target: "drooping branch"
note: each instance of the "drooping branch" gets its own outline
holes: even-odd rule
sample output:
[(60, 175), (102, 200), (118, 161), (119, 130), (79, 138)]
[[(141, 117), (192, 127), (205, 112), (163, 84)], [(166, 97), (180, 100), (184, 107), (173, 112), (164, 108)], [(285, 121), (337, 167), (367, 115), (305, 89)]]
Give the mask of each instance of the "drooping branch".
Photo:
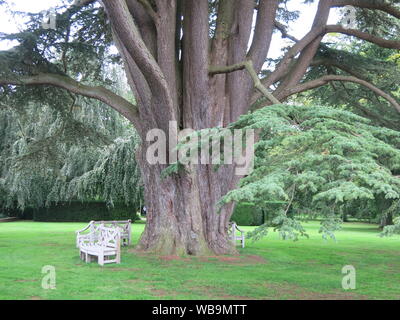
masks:
[(390, 1), (380, 0), (333, 0), (331, 7), (340, 7), (348, 5), (361, 8), (372, 9), (379, 10), (387, 13), (395, 17), (400, 19), (400, 10), (392, 5), (391, 6)]
[(82, 84), (66, 76), (46, 73), (40, 73), (40, 74), (29, 76), (21, 76), (17, 78), (0, 78), (0, 85), (49, 85), (68, 90), (70, 92), (90, 98), (94, 98), (107, 104), (136, 125), (138, 122), (138, 111), (136, 106), (123, 98), (104, 87), (100, 86), (90, 86)]
[(380, 89), (371, 83), (365, 80), (360, 79), (353, 76), (333, 75), (327, 75), (317, 79), (303, 83), (291, 88), (285, 90), (281, 92), (278, 98), (283, 100), (294, 94), (310, 90), (327, 84), (332, 81), (336, 81), (351, 82), (359, 84), (369, 89), (381, 97), (386, 100), (400, 113), (400, 105), (394, 97)]
[(283, 38), (287, 38), (296, 43), (296, 42), (300, 41), (297, 38), (291, 35), (287, 32), (287, 27), (278, 21), (275, 21), (274, 24), (275, 28), (279, 30), (282, 35)]
[[(353, 107), (357, 109), (364, 115), (370, 118), (374, 119), (385, 126), (395, 128), (397, 128), (397, 125), (393, 126), (393, 123), (380, 116), (379, 111), (375, 110), (374, 111), (374, 112), (370, 110), (356, 101), (352, 101), (352, 107)], [(344, 82), (340, 82), (340, 86), (344, 91), (347, 96), (347, 97), (351, 97), (352, 95), (349, 91)], [(335, 92), (339, 91), (333, 83), (335, 82), (331, 82), (331, 84)]]
[(261, 82), (254, 68), (253, 64), (251, 60), (247, 60), (247, 61), (228, 66), (209, 66), (209, 75), (213, 75), (225, 73), (229, 73), (245, 69), (251, 77), (254, 83), (254, 87), (263, 95), (274, 104), (280, 104), (280, 101), (271, 93), (268, 90)]
[(325, 33), (340, 33), (345, 34), (350, 36), (354, 36), (360, 39), (376, 44), (381, 47), (392, 49), (400, 49), (400, 41), (396, 40), (387, 40), (380, 37), (378, 37), (368, 33), (353, 29), (347, 29), (339, 25), (327, 25), (325, 29)]
[(362, 79), (364, 79), (364, 76), (353, 67), (349, 65), (342, 63), (339, 61), (335, 59), (327, 57), (322, 57), (320, 58), (316, 58), (311, 62), (310, 66), (318, 66), (322, 65), (328, 67), (334, 67), (343, 71), (355, 77)]
[(268, 87), (277, 81), (286, 73), (294, 58), (298, 54), (309, 44), (317, 37), (323, 34), (325, 26), (317, 28), (312, 28), (303, 38), (296, 42), (296, 44), (290, 48), (279, 63), (275, 70), (264, 80), (263, 79), (263, 84)]
[[(339, 32), (360, 38), (386, 48), (394, 48), (398, 49), (400, 45), (400, 41), (388, 40), (356, 30), (350, 29), (346, 29), (340, 26), (332, 25), (326, 26), (327, 16), (330, 7), (352, 4), (360, 4), (359, 1), (342, 1), (332, 0), (332, 3), (320, 1), (319, 5), (319, 9), (315, 18), (313, 26), (310, 32), (300, 40), (292, 39), (297, 41), (293, 47), (287, 52), (279, 63), (276, 69), (267, 77), (262, 82), (266, 88), (279, 81), (284, 79), (276, 91), (276, 96), (280, 96), (280, 91), (284, 91), (288, 88), (294, 87), (304, 75), (312, 60), (323, 36), (327, 33), (332, 32)], [(374, 5), (369, 1), (364, 1), (369, 3), (364, 6), (373, 9), (380, 9), (384, 8), (387, 11), (389, 7), (385, 5), (382, 8), (382, 1), (376, 1), (380, 3)], [(283, 25), (275, 24), (284, 36), (286, 31)], [(253, 102), (260, 97), (260, 93), (254, 93), (252, 100)], [(299, 57), (295, 62), (295, 56), (300, 53)]]

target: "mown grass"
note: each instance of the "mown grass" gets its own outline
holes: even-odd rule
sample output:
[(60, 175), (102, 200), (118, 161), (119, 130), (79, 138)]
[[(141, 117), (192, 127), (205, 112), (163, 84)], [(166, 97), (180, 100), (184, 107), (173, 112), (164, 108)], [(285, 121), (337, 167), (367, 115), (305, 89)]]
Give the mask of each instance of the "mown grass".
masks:
[[(311, 238), (295, 242), (279, 240), (277, 233), (272, 232), (265, 239), (254, 243), (248, 242), (246, 248), (240, 250), (239, 256), (205, 257), (164, 257), (143, 255), (134, 252), (134, 246), (122, 249), (122, 261), (120, 265), (112, 264), (101, 267), (96, 263), (87, 264), (79, 259), (78, 251), (75, 247), (75, 231), (86, 225), (82, 223), (47, 223), (18, 221), (0, 224), (0, 299), (400, 299), (400, 237), (378, 238), (379, 229), (374, 225), (359, 223), (346, 223), (341, 231), (336, 233), (337, 241), (324, 241), (318, 233), (318, 221), (304, 224)], [(353, 265), (356, 269), (356, 290), (343, 290), (341, 284), (343, 275), (341, 271), (344, 265)], [(44, 265), (53, 265), (56, 270), (56, 290), (41, 289), (43, 275), (41, 271)], [(133, 243), (136, 243), (143, 229), (144, 224), (133, 224)], [(246, 232), (253, 227), (243, 227)]]

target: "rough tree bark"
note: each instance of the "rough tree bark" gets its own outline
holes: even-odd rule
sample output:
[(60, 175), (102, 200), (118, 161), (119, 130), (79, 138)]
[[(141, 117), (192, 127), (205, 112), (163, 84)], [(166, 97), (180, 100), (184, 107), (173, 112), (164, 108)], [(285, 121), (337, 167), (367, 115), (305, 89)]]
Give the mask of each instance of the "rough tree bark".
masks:
[[(385, 47), (399, 48), (399, 41), (389, 41), (354, 30), (347, 30), (334, 26), (326, 26), (330, 8), (350, 5), (380, 10), (399, 18), (399, 10), (382, 1), (372, 0), (320, 0), (312, 28), (306, 36), (298, 40), (288, 35), (285, 29), (276, 19), (279, 0), (217, 0), (217, 21), (214, 36), (210, 40), (209, 15), (209, 0), (102, 0), (110, 22), (115, 42), (123, 59), (128, 82), (136, 99), (136, 106), (101, 87), (86, 86), (66, 77), (47, 75), (26, 76), (18, 79), (0, 79), (0, 85), (15, 84), (51, 84), (82, 95), (103, 101), (122, 114), (132, 122), (144, 142), (136, 156), (141, 169), (144, 182), (147, 213), (146, 227), (137, 247), (140, 250), (162, 254), (184, 254), (201, 255), (234, 253), (235, 249), (228, 239), (227, 228), (233, 209), (233, 204), (228, 204), (217, 214), (217, 201), (236, 185), (241, 177), (234, 175), (234, 165), (223, 165), (217, 172), (209, 165), (192, 166), (185, 171), (161, 179), (161, 172), (167, 166), (159, 164), (150, 165), (146, 158), (146, 135), (149, 130), (157, 128), (167, 133), (169, 129), (169, 121), (177, 121), (179, 130), (185, 128), (200, 129), (227, 125), (249, 110), (251, 104), (262, 95), (268, 98), (271, 104), (285, 99), (295, 93), (311, 89), (332, 81), (349, 81), (369, 87), (398, 108), (397, 100), (373, 85), (354, 76), (348, 77), (327, 76), (309, 83), (300, 83), (313, 59), (323, 37), (328, 32), (342, 32)], [(295, 42), (272, 73), (260, 82), (257, 77), (268, 54), (274, 28)], [(252, 37), (253, 16), (256, 11), (257, 16)], [(176, 159), (169, 153), (167, 157), (172, 163)], [(273, 84), (276, 89), (272, 94), (268, 90)], [(82, 6), (95, 1), (81, 1)]]
[[(232, 253), (236, 250), (227, 237), (228, 222), (232, 213), (233, 204), (226, 205), (217, 213), (217, 201), (235, 186), (240, 177), (234, 175), (234, 167), (227, 165), (216, 171), (209, 165), (192, 166), (184, 172), (164, 178), (159, 176), (166, 165), (150, 165), (145, 157), (148, 144), (145, 140), (147, 131), (156, 127), (167, 133), (169, 121), (177, 121), (180, 128), (202, 129), (230, 123), (246, 110), (252, 91), (252, 79), (245, 71), (234, 74), (209, 75), (210, 55), (212, 64), (223, 66), (246, 59), (247, 44), (251, 33), (251, 21), (255, 5), (254, 1), (219, 1), (220, 13), (215, 37), (210, 45), (208, 20), (209, 16), (208, 0), (189, 0), (183, 1), (161, 0), (152, 2), (131, 0), (104, 1), (118, 47), (123, 57), (129, 82), (138, 99), (140, 125), (136, 127), (144, 143), (137, 155), (144, 181), (147, 212), (146, 227), (137, 249), (165, 254), (191, 254), (195, 255)], [(271, 37), (277, 1), (263, 1), (265, 8), (260, 10), (270, 15), (272, 19), (264, 19), (263, 24), (270, 24), (265, 35)], [(257, 57), (257, 74), (266, 56), (267, 49), (263, 48), (262, 56)], [(246, 94), (242, 93), (245, 86)]]

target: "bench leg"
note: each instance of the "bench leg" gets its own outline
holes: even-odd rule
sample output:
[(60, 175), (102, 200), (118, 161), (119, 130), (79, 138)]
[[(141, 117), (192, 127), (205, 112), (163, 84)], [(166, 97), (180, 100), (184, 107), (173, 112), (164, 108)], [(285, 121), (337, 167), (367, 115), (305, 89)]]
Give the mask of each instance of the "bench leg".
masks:
[(121, 256), (120, 252), (117, 252), (116, 257), (116, 263), (119, 264), (121, 263)]
[(98, 262), (102, 267), (104, 264), (104, 255), (102, 254), (101, 253), (98, 257)]

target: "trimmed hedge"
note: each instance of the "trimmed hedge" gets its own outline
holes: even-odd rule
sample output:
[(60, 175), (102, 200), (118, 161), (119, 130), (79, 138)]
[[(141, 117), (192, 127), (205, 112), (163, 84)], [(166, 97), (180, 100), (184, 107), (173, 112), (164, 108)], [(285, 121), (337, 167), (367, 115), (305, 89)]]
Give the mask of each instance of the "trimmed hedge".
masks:
[(234, 221), (240, 226), (240, 225), (245, 226), (257, 226), (262, 224), (263, 222), (263, 214), (262, 210), (249, 203), (240, 203), (235, 206), (235, 207), (231, 220)]
[(41, 208), (33, 211), (33, 221), (52, 222), (87, 222), (93, 220), (125, 220), (130, 219), (133, 221), (138, 220), (139, 218), (136, 212), (136, 208), (131, 208), (124, 205), (116, 203), (113, 207), (108, 208), (105, 202), (69, 202), (65, 203), (59, 203), (46, 208)]
[(0, 216), (9, 217), (16, 217), (20, 219), (31, 220), (33, 219), (33, 210), (35, 209), (30, 208), (26, 208), (25, 211), (22, 211), (18, 209), (4, 208), (0, 208)]

